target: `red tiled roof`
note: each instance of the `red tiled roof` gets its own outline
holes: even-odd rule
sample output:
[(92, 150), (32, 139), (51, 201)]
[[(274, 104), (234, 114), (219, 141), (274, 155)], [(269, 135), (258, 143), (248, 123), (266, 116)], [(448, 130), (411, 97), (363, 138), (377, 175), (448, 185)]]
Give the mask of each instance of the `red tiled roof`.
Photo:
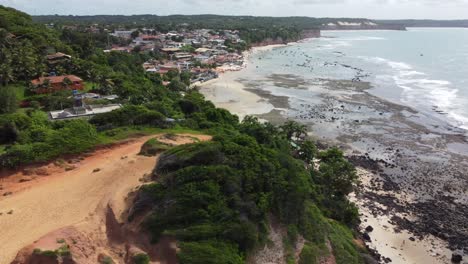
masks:
[(67, 78), (71, 80), (73, 82), (80, 82), (84, 81), (80, 78), (74, 75), (65, 75), (63, 76), (57, 76), (41, 77), (37, 79), (31, 81), (33, 85), (38, 85), (42, 84), (47, 78), (49, 80), (51, 84), (58, 83), (62, 83), (65, 78)]

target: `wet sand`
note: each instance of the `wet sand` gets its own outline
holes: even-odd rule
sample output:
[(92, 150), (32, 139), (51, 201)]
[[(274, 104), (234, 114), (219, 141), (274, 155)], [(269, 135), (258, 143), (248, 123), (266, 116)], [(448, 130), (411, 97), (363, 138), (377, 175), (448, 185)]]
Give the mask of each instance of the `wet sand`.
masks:
[[(468, 249), (468, 230), (466, 224), (468, 217), (468, 178), (465, 173), (468, 169), (468, 142), (465, 131), (451, 126), (438, 118), (420, 113), (408, 107), (393, 103), (372, 95), (367, 91), (372, 87), (369, 83), (344, 80), (313, 79), (309, 80), (289, 74), (270, 74), (257, 81), (246, 78), (245, 72), (241, 71), (229, 76), (223, 74), (218, 81), (224, 85), (215, 83), (205, 86), (201, 91), (218, 106), (226, 108), (242, 117), (251, 114), (276, 123), (280, 123), (287, 119), (293, 119), (308, 125), (312, 136), (322, 145), (334, 145), (343, 148), (355, 165), (364, 169), (368, 176), (361, 178), (363, 185), (353, 198), (360, 208), (363, 229), (370, 225), (375, 229), (369, 233), (371, 240), (367, 245), (395, 263), (449, 263), (452, 252), (462, 248)], [(297, 96), (288, 97), (281, 93), (281, 89), (294, 90)], [(236, 93), (236, 100), (232, 102), (224, 100), (224, 95)]]

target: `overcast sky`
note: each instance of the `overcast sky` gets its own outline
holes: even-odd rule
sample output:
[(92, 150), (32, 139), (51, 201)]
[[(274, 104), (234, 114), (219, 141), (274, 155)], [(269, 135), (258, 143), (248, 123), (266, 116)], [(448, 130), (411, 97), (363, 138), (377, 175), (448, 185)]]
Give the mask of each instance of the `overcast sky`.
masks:
[(0, 4), (19, 9), (33, 15), (55, 14), (66, 15), (125, 14), (155, 14), (159, 15), (180, 14), (213, 14), (236, 15), (280, 16), (342, 17), (361, 17), (377, 19), (425, 18), (438, 19), (468, 19), (468, 0), (283, 0), (279, 1), (275, 0), (129, 0), (0, 0)]

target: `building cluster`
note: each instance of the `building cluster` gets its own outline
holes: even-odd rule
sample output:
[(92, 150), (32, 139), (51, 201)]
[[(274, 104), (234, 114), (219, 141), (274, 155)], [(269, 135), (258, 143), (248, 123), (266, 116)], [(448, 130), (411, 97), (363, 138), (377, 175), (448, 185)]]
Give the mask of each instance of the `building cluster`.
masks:
[(225, 44), (235, 45), (243, 43), (239, 35), (239, 31), (228, 30), (224, 30), (216, 32), (208, 29), (202, 29), (190, 31), (185, 30), (178, 32), (173, 31), (166, 33), (161, 33), (151, 29), (137, 29), (121, 31), (117, 30), (110, 34), (118, 38), (127, 40), (131, 43), (126, 46), (115, 46), (105, 52), (123, 52), (140, 51), (138, 52), (152, 51), (160, 54), (159, 59), (153, 59), (148, 61), (143, 64), (144, 69), (148, 72), (157, 73), (163, 75), (172, 70), (183, 71), (190, 71), (192, 74), (192, 83), (203, 82), (217, 77), (218, 73), (227, 71), (240, 70), (244, 65), (244, 57)]
[[(166, 33), (161, 33), (151, 29), (144, 28), (132, 30), (116, 30), (109, 35), (120, 39), (119, 43), (130, 43), (126, 45), (114, 46), (104, 52), (153, 52), (153, 59), (147, 61), (142, 65), (146, 72), (164, 75), (171, 71), (184, 72), (190, 72), (192, 86), (216, 78), (220, 72), (239, 70), (244, 67), (244, 57), (232, 46), (245, 44), (239, 35), (238, 31), (229, 30), (213, 31), (208, 29), (173, 31)], [(44, 94), (67, 90), (72, 91), (75, 105), (71, 108), (48, 112), (50, 119), (55, 120), (87, 117), (121, 108), (121, 104), (87, 105), (84, 99), (94, 99), (115, 100), (114, 96), (107, 97), (96, 94), (86, 93), (84, 80), (74, 75), (57, 76), (55, 72), (51, 72), (48, 77), (42, 77), (31, 81), (32, 89), (38, 94)], [(71, 60), (71, 56), (60, 52), (46, 55), (47, 64), (53, 69), (55, 65)], [(98, 30), (96, 25), (88, 30)], [(164, 86), (170, 82), (163, 82)]]

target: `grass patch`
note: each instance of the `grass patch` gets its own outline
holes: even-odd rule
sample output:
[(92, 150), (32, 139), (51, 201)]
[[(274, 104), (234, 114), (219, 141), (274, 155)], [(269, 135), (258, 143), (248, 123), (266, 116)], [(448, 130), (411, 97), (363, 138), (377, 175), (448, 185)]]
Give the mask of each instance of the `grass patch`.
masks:
[(96, 87), (97, 87), (97, 84), (93, 82), (89, 82), (85, 81), (84, 84), (84, 90), (82, 91), (87, 92), (88, 92), (92, 90)]
[(325, 244), (319, 244), (319, 245), (307, 242), (304, 246), (304, 247), (300, 255), (300, 257), (299, 264), (315, 264), (319, 263), (319, 258), (327, 257), (331, 254)]
[(21, 101), (25, 99), (26, 84), (22, 83), (18, 83), (14, 84), (10, 84), (7, 86), (3, 88), (6, 89), (10, 89), (14, 90), (18, 101)]
[(178, 127), (167, 129), (156, 128), (148, 127), (123, 127), (101, 132), (99, 132), (98, 137), (100, 144), (109, 144), (129, 138), (141, 136), (147, 136), (151, 135), (164, 133), (183, 134), (185, 133), (190, 134), (197, 134), (195, 135), (207, 134), (203, 131), (199, 131)]
[(353, 241), (353, 235), (350, 229), (347, 228), (341, 224), (333, 220), (328, 221), (330, 224), (329, 239), (332, 245), (333, 250), (336, 260), (337, 264), (355, 264), (362, 263), (362, 257), (356, 246)]
[(143, 145), (139, 154), (140, 155), (151, 157), (151, 156), (155, 156), (160, 153), (170, 149), (172, 146), (161, 142), (154, 138), (149, 140), (144, 144)]

